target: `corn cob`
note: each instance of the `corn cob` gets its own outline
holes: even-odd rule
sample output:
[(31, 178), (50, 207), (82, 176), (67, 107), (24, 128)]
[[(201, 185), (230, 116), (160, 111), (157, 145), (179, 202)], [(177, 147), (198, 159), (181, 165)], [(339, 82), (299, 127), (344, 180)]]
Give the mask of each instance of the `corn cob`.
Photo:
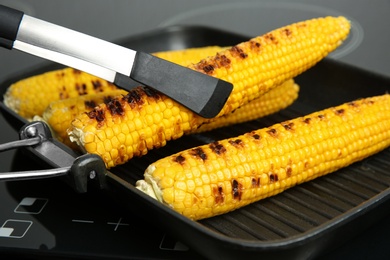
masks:
[[(292, 79), (287, 81), (280, 86), (272, 90), (255, 100), (239, 108), (235, 111), (224, 116), (207, 121), (198, 128), (187, 134), (199, 133), (226, 126), (256, 119), (276, 112), (290, 105), (297, 98), (299, 89)], [(85, 95), (78, 97), (55, 101), (50, 104), (43, 113), (41, 120), (45, 121), (51, 128), (53, 135), (60, 141), (76, 150), (77, 146), (69, 140), (67, 130), (71, 124), (72, 120), (81, 113), (87, 113), (93, 110), (100, 103), (107, 103), (117, 96), (123, 96), (128, 93), (123, 90), (113, 90), (113, 91), (96, 94)]]
[(52, 102), (58, 100), (75, 97), (81, 95), (96, 93), (113, 90), (117, 88), (114, 85), (106, 81), (91, 75), (72, 68), (67, 68), (59, 70), (52, 71), (21, 80), (11, 85), (7, 90), (4, 96), (4, 104), (23, 117), (29, 120), (36, 115), (41, 115), (46, 107)]
[(349, 21), (344, 17), (326, 17), (300, 22), (284, 27), (278, 29), (266, 34), (237, 45), (225, 51), (220, 52), (215, 56), (209, 57), (198, 63), (187, 67), (227, 81), (234, 83), (234, 89), (221, 113), (225, 114), (266, 92), (270, 89), (279, 85), (287, 79), (292, 78), (306, 70), (315, 64), (332, 51), (339, 46), (349, 33), (350, 27)]
[(52, 132), (57, 139), (67, 145), (72, 146), (68, 136), (67, 131), (72, 121), (78, 114), (91, 111), (94, 107), (101, 103), (108, 103), (112, 99), (117, 96), (126, 95), (127, 91), (119, 89), (95, 94), (84, 95), (72, 98), (65, 99), (52, 102), (49, 105), (45, 110), (42, 115), (42, 119), (51, 127)]
[(228, 212), (262, 199), (279, 193), (291, 187), (345, 167), (384, 149), (390, 145), (390, 95), (386, 95), (363, 99), (338, 106), (251, 132), (237, 137), (224, 140), (190, 149), (159, 160), (148, 167), (145, 172), (144, 179), (137, 182), (135, 186), (180, 213), (194, 220), (210, 217)]
[[(189, 67), (233, 83), (234, 88), (219, 116), (229, 113), (246, 103), (257, 98), (287, 80), (292, 78), (312, 66), (337, 47), (347, 37), (351, 24), (343, 17), (328, 17), (305, 21), (281, 28), (218, 53), (214, 56), (206, 59), (195, 65)], [(79, 116), (74, 120), (68, 132), (70, 139), (78, 144), (85, 152), (97, 154), (103, 158), (107, 168), (124, 163), (133, 157), (146, 154), (148, 150), (164, 146), (167, 141), (179, 138), (184, 134), (192, 131), (200, 126), (205, 120), (167, 97), (147, 88), (140, 87), (135, 89), (121, 99), (115, 99), (107, 104), (103, 104), (90, 112)]]

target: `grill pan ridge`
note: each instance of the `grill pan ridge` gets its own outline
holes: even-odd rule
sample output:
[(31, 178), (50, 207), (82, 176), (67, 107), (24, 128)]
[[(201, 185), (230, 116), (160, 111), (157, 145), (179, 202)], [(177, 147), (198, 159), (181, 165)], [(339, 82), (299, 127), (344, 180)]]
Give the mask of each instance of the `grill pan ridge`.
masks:
[[(295, 79), (301, 88), (298, 100), (291, 106), (280, 112), (258, 120), (223, 128), (206, 133), (189, 136), (170, 142), (167, 146), (150, 152), (145, 156), (133, 159), (124, 165), (111, 169), (107, 176), (108, 184), (107, 194), (126, 204), (130, 213), (141, 214), (145, 220), (162, 226), (166, 231), (206, 257), (214, 259), (235, 259), (239, 257), (253, 258), (268, 257), (275, 259), (311, 259), (333, 248), (356, 235), (390, 212), (389, 192), (390, 182), (390, 148), (380, 153), (334, 173), (294, 187), (280, 194), (223, 215), (195, 222), (184, 217), (151, 199), (134, 188), (135, 182), (142, 177), (144, 169), (155, 160), (184, 149), (225, 138), (242, 134), (246, 132), (300, 116), (325, 108), (363, 97), (378, 95), (390, 90), (390, 79), (331, 59), (325, 59), (311, 69)], [(248, 37), (212, 28), (196, 26), (176, 26), (160, 29), (118, 41), (121, 45), (142, 51), (153, 52), (172, 49), (175, 45), (187, 48), (213, 45), (230, 46), (249, 39)], [(23, 73), (0, 84), (2, 95), (11, 82), (45, 71), (59, 68), (50, 64), (36, 70)], [(25, 123), (11, 111), (1, 101), (0, 106), (5, 119), (17, 130)]]

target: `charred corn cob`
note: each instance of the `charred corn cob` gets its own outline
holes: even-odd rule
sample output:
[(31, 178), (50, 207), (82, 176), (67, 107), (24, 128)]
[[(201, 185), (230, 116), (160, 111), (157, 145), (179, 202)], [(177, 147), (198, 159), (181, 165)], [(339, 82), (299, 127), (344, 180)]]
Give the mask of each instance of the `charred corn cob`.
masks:
[[(347, 37), (351, 24), (343, 17), (328, 17), (309, 20), (284, 27), (222, 51), (211, 57), (189, 67), (199, 71), (232, 82), (234, 88), (219, 116), (227, 114), (248, 102), (257, 98), (287, 80), (292, 78), (312, 66), (337, 47)], [(192, 131), (200, 126), (205, 120), (167, 97), (147, 88), (139, 87), (122, 98), (113, 100), (107, 104), (103, 104), (90, 112), (79, 116), (74, 120), (68, 132), (71, 140), (75, 142), (87, 152), (100, 155), (108, 168), (124, 163), (133, 157), (146, 154), (148, 150), (165, 145), (167, 141), (179, 138), (184, 134)]]
[(236, 137), (190, 149), (159, 160), (148, 167), (145, 172), (144, 179), (137, 182), (136, 187), (150, 195), (180, 213), (194, 220), (201, 219), (225, 213), (259, 200), (279, 193), (293, 186), (313, 179), (349, 165), (382, 150), (390, 145), (390, 95), (386, 95), (363, 99), (345, 104), (281, 123)]
[(117, 90), (107, 91), (102, 93), (85, 95), (56, 101), (49, 104), (49, 105), (42, 114), (42, 118), (45, 122), (49, 124), (54, 135), (58, 140), (64, 143), (69, 146), (72, 146), (68, 136), (67, 131), (70, 125), (72, 120), (79, 114), (84, 112), (88, 112), (101, 103), (108, 103), (112, 99), (117, 96), (126, 95), (127, 91), (119, 89)]
[[(198, 128), (187, 134), (199, 133), (226, 126), (256, 119), (276, 112), (290, 105), (298, 96), (299, 87), (292, 79), (287, 81), (280, 86), (271, 90), (262, 96), (239, 108), (235, 111), (226, 115), (210, 120), (206, 121)], [(81, 113), (87, 113), (93, 110), (100, 103), (107, 103), (117, 96), (123, 96), (128, 93), (123, 90), (113, 90), (113, 91), (96, 94), (86, 95), (78, 97), (55, 101), (50, 104), (43, 113), (42, 120), (49, 124), (52, 130), (53, 134), (58, 140), (75, 149), (78, 148), (69, 139), (67, 131), (73, 119)]]
[(52, 71), (21, 80), (11, 85), (7, 90), (4, 96), (4, 104), (23, 117), (29, 120), (36, 115), (42, 115), (42, 113), (50, 103), (54, 101), (88, 94), (97, 93), (113, 90), (117, 88), (112, 84), (106, 81), (91, 75), (72, 68), (66, 68), (60, 70)]
[(279, 111), (285, 108), (294, 102), (298, 96), (299, 87), (292, 79), (286, 81), (278, 87), (272, 89), (260, 97), (246, 104), (234, 111), (228, 114), (207, 121), (203, 124), (197, 129), (190, 132), (192, 133), (199, 133), (212, 130), (218, 128), (231, 125), (245, 122), (263, 117)]
[(339, 46), (349, 33), (350, 27), (349, 21), (344, 17), (324, 17), (300, 22), (284, 27), (278, 29), (266, 34), (237, 45), (225, 51), (221, 51), (215, 56), (209, 57), (198, 63), (188, 66), (188, 67), (215, 77), (223, 79), (234, 84), (234, 89), (221, 113), (225, 114), (263, 94), (272, 88), (279, 85), (287, 79), (292, 78), (306, 70), (315, 64), (332, 51)]

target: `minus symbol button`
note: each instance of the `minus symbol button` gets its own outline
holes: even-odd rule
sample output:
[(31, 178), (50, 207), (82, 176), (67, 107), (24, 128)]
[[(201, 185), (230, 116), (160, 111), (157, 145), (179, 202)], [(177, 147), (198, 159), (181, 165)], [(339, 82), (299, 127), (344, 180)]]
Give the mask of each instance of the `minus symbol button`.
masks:
[(72, 222), (80, 223), (84, 223), (93, 224), (94, 222), (95, 221), (89, 220), (84, 220), (76, 219), (72, 219)]

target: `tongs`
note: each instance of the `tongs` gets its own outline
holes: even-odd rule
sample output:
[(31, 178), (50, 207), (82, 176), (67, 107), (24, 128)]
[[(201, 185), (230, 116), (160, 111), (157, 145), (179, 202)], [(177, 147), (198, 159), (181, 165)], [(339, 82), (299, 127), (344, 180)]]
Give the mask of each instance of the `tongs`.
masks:
[(0, 173), (0, 181), (28, 180), (55, 177), (61, 177), (79, 193), (87, 192), (88, 182), (95, 179), (99, 188), (105, 188), (105, 177), (108, 172), (102, 159), (98, 155), (90, 154), (79, 155), (68, 147), (54, 139), (47, 124), (40, 121), (36, 121), (27, 124), (20, 129), (18, 141), (14, 141), (0, 145), (0, 152), (20, 148), (28, 149), (29, 152), (48, 164), (52, 168), (41, 170), (35, 170), (4, 173)]
[(16, 49), (78, 69), (102, 78), (128, 91), (140, 84), (154, 89), (166, 95), (203, 117), (208, 118), (214, 117), (220, 112), (231, 92), (233, 87), (231, 83), (210, 76), (172, 63), (143, 52), (133, 50), (75, 31), (29, 16), (18, 10), (0, 5), (0, 46), (10, 49)]

